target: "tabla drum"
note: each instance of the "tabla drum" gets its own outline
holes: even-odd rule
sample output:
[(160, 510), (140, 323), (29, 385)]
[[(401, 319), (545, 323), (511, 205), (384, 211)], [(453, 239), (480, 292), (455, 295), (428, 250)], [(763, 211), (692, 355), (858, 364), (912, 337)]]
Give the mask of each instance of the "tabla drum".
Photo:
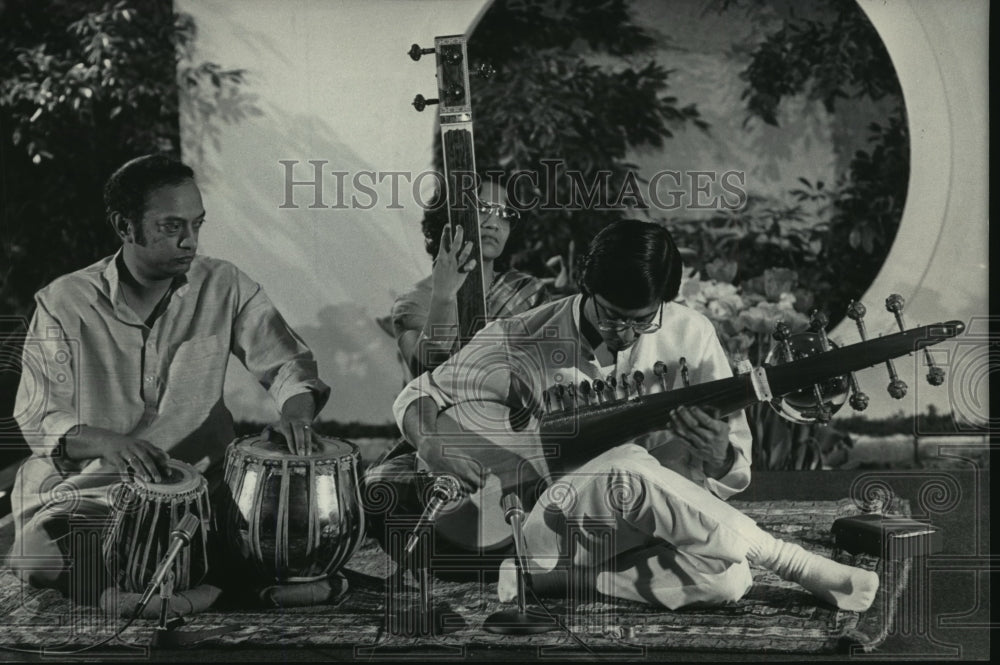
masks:
[(318, 450), (307, 455), (292, 455), (283, 444), (253, 435), (235, 439), (226, 450), (225, 481), (228, 488), (227, 504), (220, 526), (229, 551), (245, 563), (263, 583), (311, 582), (333, 575), (350, 559), (361, 543), (364, 525), (359, 478), (360, 451), (354, 444), (342, 439), (314, 435)]
[(200, 527), (189, 545), (181, 549), (173, 564), (174, 588), (179, 591), (191, 588), (201, 583), (208, 570), (207, 536), (211, 517), (207, 481), (195, 468), (179, 460), (167, 460), (167, 475), (159, 483), (149, 482), (136, 478), (121, 484), (114, 490), (111, 522), (103, 542), (104, 558), (107, 569), (119, 590), (138, 593), (145, 591), (152, 577), (170, 547), (171, 533), (185, 515), (192, 513), (200, 518)]

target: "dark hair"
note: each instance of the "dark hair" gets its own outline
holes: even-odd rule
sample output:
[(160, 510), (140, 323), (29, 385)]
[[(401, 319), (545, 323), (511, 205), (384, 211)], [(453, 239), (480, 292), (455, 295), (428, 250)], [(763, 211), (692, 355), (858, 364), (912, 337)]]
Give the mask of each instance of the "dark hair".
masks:
[(136, 234), (141, 234), (141, 221), (144, 213), (148, 195), (160, 187), (179, 184), (195, 177), (192, 169), (175, 158), (166, 154), (150, 154), (133, 159), (121, 166), (108, 178), (104, 190), (104, 201), (108, 221), (113, 223), (112, 215), (117, 212), (127, 219), (136, 222)]
[(579, 281), (581, 291), (588, 295), (599, 294), (616, 306), (627, 309), (640, 309), (662, 300), (668, 302), (676, 298), (679, 291), (682, 273), (682, 259), (673, 239), (665, 228), (656, 224), (634, 220), (622, 220), (613, 222), (601, 230), (591, 241), (587, 255), (583, 259)]

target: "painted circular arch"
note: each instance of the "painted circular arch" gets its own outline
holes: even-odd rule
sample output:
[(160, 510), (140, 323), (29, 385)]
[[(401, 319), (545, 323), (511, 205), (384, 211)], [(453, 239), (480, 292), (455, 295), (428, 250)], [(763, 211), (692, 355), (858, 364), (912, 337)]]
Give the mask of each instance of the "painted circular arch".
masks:
[[(884, 3), (873, 0), (864, 0), (858, 3), (880, 36), (890, 56), (902, 89), (910, 135), (910, 174), (906, 200), (896, 236), (879, 273), (861, 299), (873, 303), (881, 303), (889, 293), (899, 293), (910, 302), (925, 279), (933, 256), (943, 233), (951, 187), (941, 185), (949, 183), (953, 174), (951, 121), (941, 69), (923, 23), (915, 12), (911, 3)], [(876, 334), (893, 331), (894, 319), (880, 307), (869, 307), (868, 327)], [(854, 322), (844, 319), (832, 334), (854, 331)]]

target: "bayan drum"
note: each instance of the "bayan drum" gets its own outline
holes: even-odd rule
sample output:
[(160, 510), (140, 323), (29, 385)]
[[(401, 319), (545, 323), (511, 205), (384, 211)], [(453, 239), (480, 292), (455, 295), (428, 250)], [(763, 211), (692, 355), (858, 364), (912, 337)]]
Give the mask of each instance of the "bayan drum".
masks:
[(201, 525), (192, 541), (180, 551), (173, 564), (174, 588), (179, 591), (191, 588), (200, 584), (208, 570), (207, 534), (211, 517), (206, 479), (187, 463), (168, 459), (166, 477), (159, 483), (148, 482), (135, 478), (118, 486), (113, 497), (112, 521), (103, 543), (105, 565), (119, 590), (138, 593), (145, 591), (158, 566), (169, 550), (172, 531), (186, 514), (192, 513), (200, 518)]
[(307, 455), (293, 455), (282, 444), (254, 435), (239, 438), (231, 443), (226, 453), (225, 482), (230, 494), (220, 526), (228, 549), (253, 570), (261, 582), (272, 584), (316, 581), (335, 574), (352, 556), (360, 544), (364, 530), (359, 478), (360, 452), (355, 445), (345, 440), (314, 435), (313, 440), (318, 449)]

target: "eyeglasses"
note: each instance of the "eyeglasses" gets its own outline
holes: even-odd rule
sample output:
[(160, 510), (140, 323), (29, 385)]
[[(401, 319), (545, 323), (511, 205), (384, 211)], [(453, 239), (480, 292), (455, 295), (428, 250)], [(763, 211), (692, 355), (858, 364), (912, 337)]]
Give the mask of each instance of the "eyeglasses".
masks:
[[(603, 332), (613, 332), (618, 333), (630, 328), (635, 334), (639, 335), (654, 332), (661, 328), (662, 322), (663, 304), (660, 302), (658, 318), (656, 321), (639, 321), (615, 318), (607, 315), (608, 311), (594, 298), (595, 307), (598, 317), (597, 328)], [(604, 313), (602, 316), (602, 309)]]
[(478, 201), (478, 211), (482, 214), (490, 214), (494, 215), (500, 219), (508, 221), (512, 224), (520, 219), (520, 214), (515, 208), (498, 203), (483, 201)]

